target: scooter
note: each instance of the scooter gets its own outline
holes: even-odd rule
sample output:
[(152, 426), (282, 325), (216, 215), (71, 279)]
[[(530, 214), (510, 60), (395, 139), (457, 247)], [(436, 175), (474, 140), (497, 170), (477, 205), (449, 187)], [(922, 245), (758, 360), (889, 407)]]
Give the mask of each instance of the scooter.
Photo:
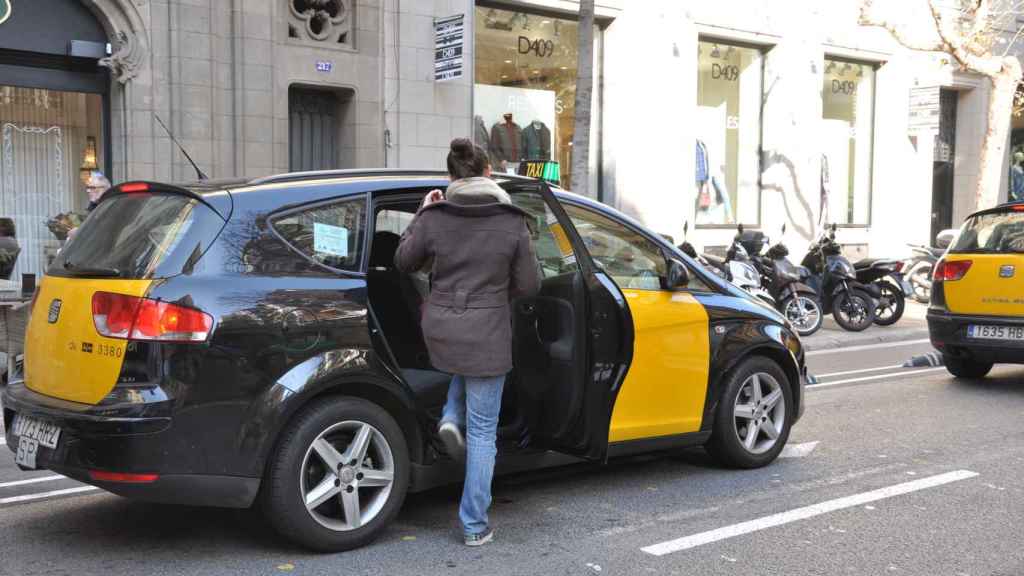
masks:
[[(787, 259), (789, 253), (788, 248), (780, 240), (763, 255), (755, 255), (752, 260), (762, 276), (763, 284), (775, 300), (777, 309), (791, 322), (800, 336), (808, 336), (819, 330), (822, 325), (824, 316), (817, 292), (802, 280), (811, 274), (805, 267), (796, 265)], [(786, 232), (785, 223), (782, 228), (782, 235)]]
[(954, 229), (947, 229), (940, 232), (936, 238), (936, 246), (927, 246), (908, 244), (912, 251), (914, 256), (904, 264), (905, 275), (912, 287), (914, 299), (921, 303), (929, 303), (932, 284), (931, 280), (932, 270), (935, 264), (943, 255), (956, 236), (958, 231)]
[(811, 246), (802, 263), (811, 272), (806, 282), (817, 292), (824, 314), (832, 313), (837, 323), (847, 331), (862, 331), (871, 326), (875, 319), (877, 304), (880, 294), (877, 287), (860, 283), (857, 279), (855, 269), (848, 259), (841, 255), (841, 246), (835, 241), (836, 225), (832, 224)]
[(766, 242), (764, 234), (759, 231), (745, 232), (742, 223), (737, 228), (737, 232), (728, 251), (724, 262), (728, 269), (730, 282), (757, 297), (770, 306), (776, 307), (776, 300), (770, 292), (763, 287), (760, 273), (751, 260), (750, 254), (759, 254)]
[(863, 284), (876, 286), (879, 291), (878, 305), (876, 311), (875, 324), (883, 326), (889, 326), (899, 321), (905, 310), (905, 297), (913, 294), (913, 289), (902, 275), (903, 262), (891, 259), (869, 259), (858, 260), (854, 265), (857, 280)]

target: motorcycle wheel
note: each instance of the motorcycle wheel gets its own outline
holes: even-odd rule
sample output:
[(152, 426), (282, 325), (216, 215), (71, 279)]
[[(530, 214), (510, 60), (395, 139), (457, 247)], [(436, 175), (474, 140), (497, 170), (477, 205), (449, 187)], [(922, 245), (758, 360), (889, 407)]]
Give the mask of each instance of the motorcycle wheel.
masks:
[(876, 315), (874, 323), (881, 326), (887, 326), (892, 325), (899, 321), (904, 313), (905, 309), (905, 298), (901, 289), (888, 282), (878, 282), (881, 294), (876, 311)]
[(930, 278), (932, 271), (932, 265), (924, 266), (913, 272), (909, 279), (913, 289), (913, 295), (915, 300), (920, 303), (925, 304), (929, 303), (931, 290), (930, 285)]
[(836, 296), (833, 305), (833, 316), (837, 323), (845, 330), (855, 332), (863, 331), (872, 325), (875, 319), (876, 307), (870, 295), (860, 290), (850, 290), (842, 292)]
[(780, 312), (792, 323), (800, 337), (810, 336), (819, 330), (823, 322), (823, 314), (820, 302), (815, 298), (807, 295), (797, 294), (783, 300), (779, 308)]

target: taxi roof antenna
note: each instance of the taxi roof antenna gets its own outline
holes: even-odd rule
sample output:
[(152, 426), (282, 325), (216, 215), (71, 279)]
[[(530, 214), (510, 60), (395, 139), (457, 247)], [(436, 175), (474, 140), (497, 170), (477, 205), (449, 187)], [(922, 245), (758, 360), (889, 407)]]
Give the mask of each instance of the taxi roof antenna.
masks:
[(208, 180), (208, 176), (202, 171), (185, 149), (177, 140), (173, 134), (155, 112), (153, 115), (159, 124), (169, 136), (172, 141), (186, 158), (197, 173), (198, 180), (203, 181)]

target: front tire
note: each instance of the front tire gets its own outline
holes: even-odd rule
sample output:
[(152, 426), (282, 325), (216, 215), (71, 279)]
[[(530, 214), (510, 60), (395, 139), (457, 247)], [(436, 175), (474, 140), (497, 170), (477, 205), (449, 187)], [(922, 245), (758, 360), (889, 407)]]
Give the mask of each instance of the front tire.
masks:
[(905, 312), (905, 297), (901, 289), (889, 282), (878, 282), (881, 293), (874, 323), (881, 326), (887, 326), (892, 325), (899, 321)]
[(822, 325), (824, 316), (821, 305), (817, 298), (806, 294), (798, 293), (783, 300), (779, 309), (782, 313), (793, 325), (799, 336), (804, 337), (812, 335), (819, 330)]
[(980, 362), (969, 359), (960, 358), (944, 355), (944, 362), (948, 372), (957, 378), (970, 379), (977, 379), (985, 377), (992, 369), (993, 363)]
[(843, 329), (853, 332), (860, 332), (871, 326), (875, 319), (876, 308), (872, 298), (867, 293), (860, 290), (845, 290), (836, 296), (833, 306), (833, 316), (836, 321)]
[(717, 460), (730, 467), (750, 469), (766, 466), (776, 459), (788, 440), (792, 418), (795, 413), (789, 379), (781, 368), (773, 361), (764, 357), (754, 356), (746, 359), (727, 375), (715, 413), (711, 439), (706, 448)]
[(410, 467), (408, 448), (400, 427), (384, 409), (363, 399), (339, 397), (320, 401), (300, 412), (283, 432), (274, 452), (270, 455), (263, 488), (263, 511), (267, 520), (282, 536), (304, 547), (323, 552), (338, 552), (363, 546), (373, 540), (398, 512), (404, 500), (409, 483)]

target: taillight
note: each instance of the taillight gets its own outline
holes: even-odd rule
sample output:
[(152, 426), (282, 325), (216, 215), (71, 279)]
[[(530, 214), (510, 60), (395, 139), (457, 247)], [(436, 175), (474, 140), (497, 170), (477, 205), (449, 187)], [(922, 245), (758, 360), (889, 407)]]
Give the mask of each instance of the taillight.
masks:
[(145, 182), (134, 182), (132, 183), (126, 183), (121, 185), (120, 190), (125, 193), (149, 192), (149, 184)]
[(89, 475), (92, 480), (104, 482), (131, 483), (153, 483), (159, 479), (159, 474), (140, 474), (113, 472), (94, 470), (89, 470)]
[(904, 262), (900, 261), (897, 261), (894, 265), (894, 272), (899, 273), (901, 272), (904, 266)]
[(201, 342), (207, 339), (212, 329), (213, 321), (211, 316), (199, 310), (156, 300), (106, 292), (96, 292), (93, 297), (92, 306), (94, 324), (98, 333), (106, 337), (147, 341), (188, 342)]
[(934, 282), (951, 281), (961, 280), (971, 267), (973, 262), (970, 260), (965, 260), (947, 261), (942, 258), (935, 267), (932, 278)]

